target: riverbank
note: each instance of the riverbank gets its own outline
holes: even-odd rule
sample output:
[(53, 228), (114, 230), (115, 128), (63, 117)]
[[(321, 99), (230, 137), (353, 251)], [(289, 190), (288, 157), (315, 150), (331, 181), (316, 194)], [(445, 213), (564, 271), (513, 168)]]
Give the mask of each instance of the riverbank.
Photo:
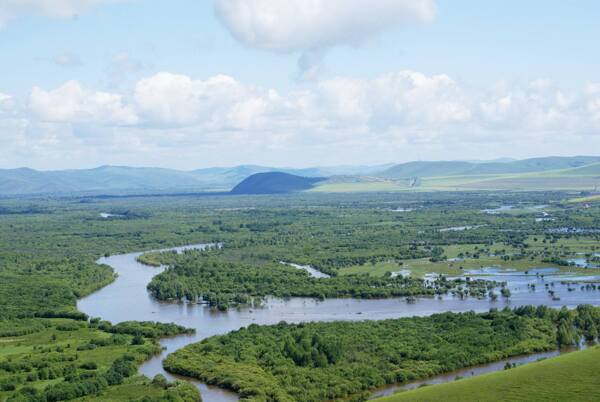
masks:
[(600, 392), (600, 385), (597, 375), (600, 370), (600, 347), (596, 346), (586, 350), (566, 354), (550, 359), (543, 360), (511, 369), (446, 383), (439, 385), (426, 386), (412, 391), (404, 392), (376, 400), (379, 402), (436, 402), (442, 400), (448, 402), (461, 402), (465, 400), (465, 395), (469, 395), (469, 399), (484, 402), (490, 401), (523, 402), (562, 401), (583, 402), (596, 400)]

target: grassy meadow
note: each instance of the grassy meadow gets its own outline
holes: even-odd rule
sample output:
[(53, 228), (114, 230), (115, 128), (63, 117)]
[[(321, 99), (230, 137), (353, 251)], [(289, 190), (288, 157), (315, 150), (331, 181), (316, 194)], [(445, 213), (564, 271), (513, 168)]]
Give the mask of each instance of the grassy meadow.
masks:
[(432, 402), (436, 401), (454, 402), (473, 401), (484, 402), (488, 401), (519, 402), (565, 401), (574, 402), (597, 401), (600, 395), (600, 382), (597, 377), (600, 370), (600, 347), (594, 347), (587, 350), (575, 352), (506, 370), (443, 384), (427, 386), (411, 391), (401, 392), (395, 395), (377, 399), (377, 402)]

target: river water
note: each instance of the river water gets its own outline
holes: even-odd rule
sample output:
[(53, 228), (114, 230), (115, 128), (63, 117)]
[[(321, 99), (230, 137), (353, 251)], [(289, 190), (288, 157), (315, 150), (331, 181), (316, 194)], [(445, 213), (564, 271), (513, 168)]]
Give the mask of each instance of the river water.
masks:
[[(459, 312), (470, 311), (484, 312), (492, 308), (515, 307), (521, 305), (547, 305), (555, 307), (565, 306), (572, 307), (585, 303), (600, 305), (600, 290), (579, 290), (579, 286), (560, 283), (567, 277), (557, 275), (551, 270), (530, 270), (528, 274), (512, 272), (500, 272), (490, 269), (469, 274), (482, 274), (488, 279), (507, 282), (512, 294), (509, 300), (499, 298), (495, 302), (470, 298), (463, 300), (450, 296), (417, 299), (417, 303), (407, 303), (404, 298), (367, 300), (349, 299), (329, 299), (322, 301), (308, 298), (268, 299), (260, 306), (237, 308), (222, 312), (197, 304), (159, 302), (149, 295), (146, 288), (152, 277), (163, 271), (165, 267), (148, 267), (135, 260), (142, 253), (131, 253), (100, 258), (97, 263), (110, 265), (119, 275), (115, 282), (78, 301), (78, 309), (92, 317), (100, 317), (115, 323), (131, 320), (173, 323), (196, 329), (196, 334), (179, 336), (160, 340), (165, 349), (161, 355), (154, 357), (140, 366), (140, 372), (151, 378), (157, 374), (162, 374), (171, 379), (177, 378), (162, 369), (162, 360), (170, 353), (190, 343), (197, 342), (207, 337), (226, 333), (252, 324), (267, 325), (285, 321), (291, 323), (307, 321), (362, 320), (377, 320), (413, 316), (424, 316), (449, 311)], [(232, 402), (238, 399), (236, 394), (186, 378), (196, 384), (206, 402)], [(461, 374), (452, 373), (426, 380), (427, 383), (447, 381)], [(186, 249), (205, 248), (209, 245), (193, 245), (175, 248), (179, 252)], [(392, 386), (376, 392), (383, 394), (399, 388)], [(545, 288), (546, 282), (554, 292), (554, 298), (550, 297)], [(568, 277), (569, 281), (584, 281), (585, 277)], [(548, 355), (542, 354), (523, 358), (534, 360)], [(497, 369), (493, 364), (477, 368), (478, 373), (488, 366), (493, 370)], [(532, 291), (528, 284), (536, 284), (536, 290)], [(475, 372), (472, 367), (464, 372)]]

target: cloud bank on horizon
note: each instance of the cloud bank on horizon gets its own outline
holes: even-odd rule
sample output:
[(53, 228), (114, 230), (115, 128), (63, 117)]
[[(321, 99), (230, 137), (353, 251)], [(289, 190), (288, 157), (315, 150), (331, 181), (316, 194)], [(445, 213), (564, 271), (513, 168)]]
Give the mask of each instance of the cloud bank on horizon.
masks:
[(322, 148), (358, 155), (366, 150), (382, 147), (394, 152), (401, 152), (425, 146), (456, 152), (465, 144), (485, 149), (506, 141), (514, 141), (514, 145), (561, 142), (566, 135), (581, 141), (595, 141), (600, 127), (600, 84), (590, 84), (574, 93), (565, 92), (546, 81), (533, 81), (523, 88), (502, 84), (478, 90), (462, 85), (446, 75), (428, 75), (412, 71), (398, 71), (370, 79), (343, 77), (320, 81), (312, 88), (295, 88), (287, 93), (243, 83), (225, 74), (198, 80), (186, 75), (163, 72), (140, 79), (130, 93), (113, 93), (85, 87), (77, 81), (69, 81), (56, 88), (46, 89), (34, 87), (24, 105), (17, 105), (9, 95), (1, 95), (4, 129), (16, 134), (23, 142), (5, 144), (18, 153), (20, 144), (28, 147), (44, 144), (40, 149), (45, 155), (60, 158), (65, 149), (73, 148), (75, 153), (105, 151), (104, 147), (131, 154), (144, 151), (199, 152), (208, 148), (226, 154), (229, 148), (259, 151), (262, 146), (265, 154), (293, 149), (300, 154)]
[[(54, 86), (33, 83), (26, 97), (3, 92), (0, 79), (0, 143), (5, 166), (29, 165), (42, 168), (77, 167), (108, 163), (172, 166), (187, 168), (252, 162), (295, 166), (352, 163), (375, 163), (423, 158), (446, 159), (498, 157), (513, 149), (512, 156), (562, 152), (580, 154), (582, 142), (590, 152), (600, 146), (600, 82), (590, 81), (578, 88), (563, 88), (549, 79), (535, 79), (521, 85), (502, 81), (478, 86), (443, 73), (432, 74), (407, 69), (393, 70), (370, 77), (347, 75), (319, 76), (318, 71), (322, 53), (340, 46), (358, 47), (385, 32), (415, 22), (435, 23), (437, 4), (432, 0), (291, 0), (285, 3), (266, 0), (213, 0), (217, 18), (242, 46), (269, 52), (299, 55), (308, 82), (291, 81), (285, 90), (272, 85), (257, 85), (226, 73), (201, 77), (191, 73), (167, 71), (146, 72), (124, 52), (118, 54), (120, 60), (126, 59), (129, 71), (145, 73), (127, 86), (104, 86), (72, 78)], [(26, 13), (66, 19), (119, 0), (0, 0), (0, 25), (8, 26)], [(76, 54), (66, 52), (55, 59), (57, 65), (85, 67)]]

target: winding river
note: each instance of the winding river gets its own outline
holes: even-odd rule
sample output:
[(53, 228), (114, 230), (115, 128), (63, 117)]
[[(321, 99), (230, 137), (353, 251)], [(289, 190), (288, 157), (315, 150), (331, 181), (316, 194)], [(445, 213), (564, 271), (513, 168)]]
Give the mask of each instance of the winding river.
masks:
[[(521, 273), (501, 273), (490, 270), (477, 273), (487, 275), (491, 279), (507, 282), (512, 294), (510, 301), (500, 298), (495, 302), (470, 298), (463, 300), (450, 296), (438, 298), (421, 298), (415, 303), (407, 303), (404, 298), (368, 300), (346, 299), (330, 299), (319, 301), (310, 298), (268, 299), (260, 306), (231, 309), (226, 312), (219, 312), (202, 305), (160, 302), (150, 296), (145, 288), (152, 278), (165, 267), (150, 267), (139, 263), (136, 259), (141, 253), (131, 253), (100, 258), (97, 262), (113, 267), (119, 277), (113, 283), (78, 301), (78, 309), (92, 317), (100, 317), (115, 323), (129, 320), (169, 322), (196, 329), (196, 334), (162, 339), (161, 343), (165, 348), (162, 354), (154, 357), (140, 366), (140, 372), (151, 378), (157, 374), (162, 374), (171, 379), (177, 378), (163, 369), (162, 362), (166, 355), (190, 343), (197, 342), (207, 337), (232, 331), (253, 324), (275, 324), (281, 321), (295, 323), (307, 321), (362, 320), (376, 320), (412, 316), (424, 316), (442, 312), (487, 311), (491, 308), (515, 307), (521, 305), (575, 306), (584, 303), (600, 305), (600, 290), (579, 290), (585, 279), (600, 280), (600, 277), (568, 277), (568, 281), (581, 282), (578, 286), (561, 283), (566, 277), (556, 276), (552, 270), (531, 271), (527, 274)], [(458, 376), (474, 375), (503, 368), (506, 360), (436, 377), (425, 381), (388, 387), (377, 391), (375, 395), (384, 395), (401, 388), (411, 388), (424, 382), (433, 383), (449, 381)], [(236, 394), (186, 378), (196, 384), (206, 402), (230, 402), (238, 399)], [(522, 363), (559, 354), (555, 351), (537, 355), (516, 357), (511, 362)], [(209, 247), (201, 244), (175, 248), (179, 252), (188, 249), (199, 249)], [(554, 299), (545, 290), (545, 283), (553, 283)], [(536, 284), (535, 292), (527, 285)]]

